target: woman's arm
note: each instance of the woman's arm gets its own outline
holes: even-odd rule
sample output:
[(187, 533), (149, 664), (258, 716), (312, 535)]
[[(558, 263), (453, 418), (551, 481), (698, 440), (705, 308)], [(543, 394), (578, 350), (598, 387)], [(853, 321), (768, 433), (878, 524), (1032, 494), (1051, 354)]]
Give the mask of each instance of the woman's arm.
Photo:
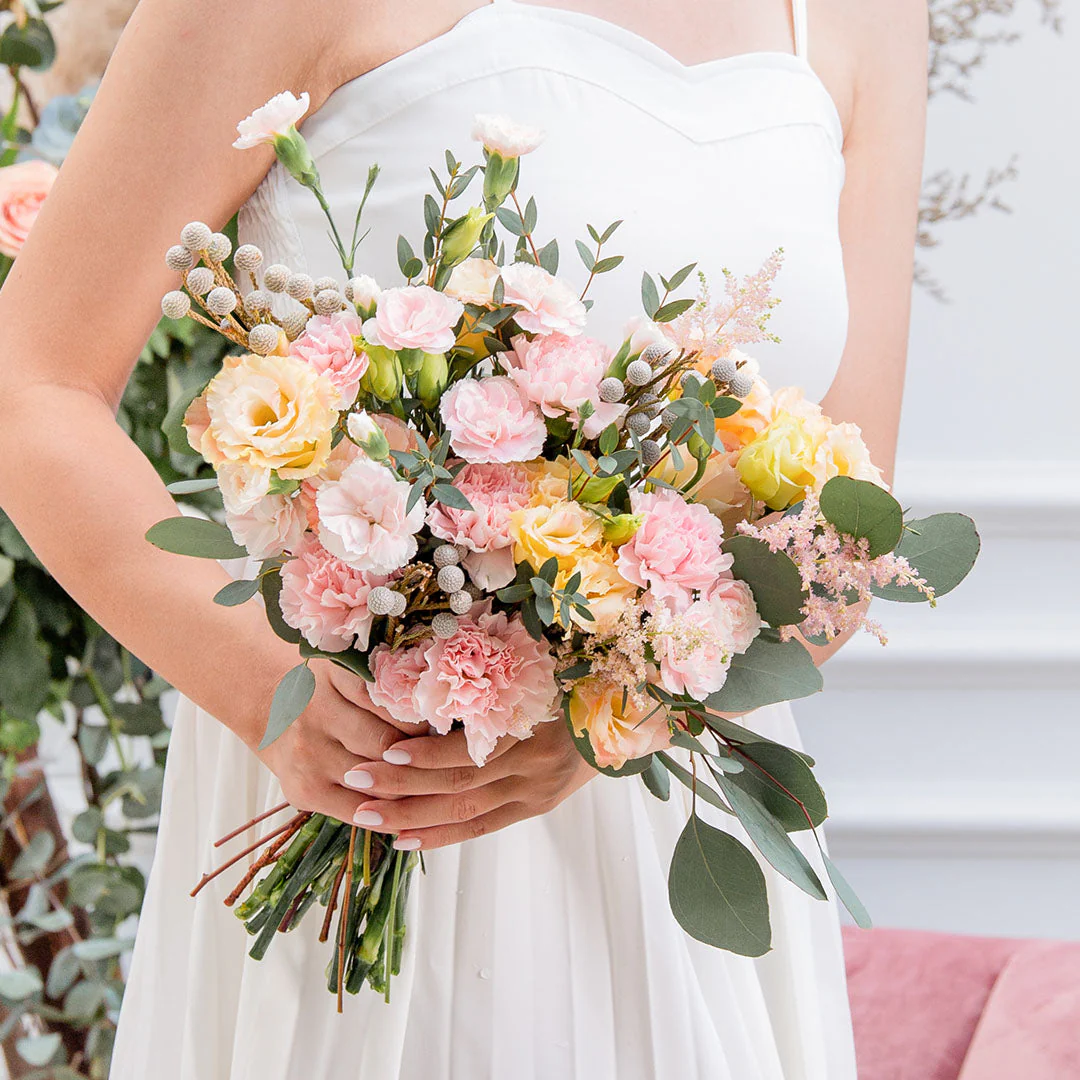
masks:
[[(254, 747), (264, 731), (269, 699), (281, 674), (296, 663), (295, 649), (275, 638), (255, 604), (229, 608), (211, 602), (228, 577), (216, 563), (159, 552), (143, 538), (149, 525), (177, 511), (153, 469), (112, 416), (136, 359), (158, 316), (161, 293), (176, 284), (162, 257), (186, 221), (196, 217), (220, 228), (259, 181), (273, 159), (269, 149), (239, 153), (231, 148), (235, 122), (277, 91), (309, 89), (317, 106), (336, 81), (334, 19), (356, 18), (345, 3), (323, 2), (316, 20), (309, 6), (278, 0), (143, 0), (128, 26), (88, 118), (0, 299), (0, 503), (53, 575), (110, 633)], [(302, 722), (263, 756), (294, 803), (349, 819), (358, 800), (341, 785), (341, 776), (359, 760), (377, 756), (401, 735), (342, 696), (358, 696), (348, 677), (320, 665), (318, 696)]]

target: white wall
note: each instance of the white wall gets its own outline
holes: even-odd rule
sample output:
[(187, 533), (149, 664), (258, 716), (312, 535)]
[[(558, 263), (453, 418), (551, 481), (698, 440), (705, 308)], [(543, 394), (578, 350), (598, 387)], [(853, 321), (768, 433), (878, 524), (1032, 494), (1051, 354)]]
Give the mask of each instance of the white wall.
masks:
[(953, 299), (946, 306), (919, 292), (915, 299), (897, 495), (920, 514), (959, 508), (975, 516), (985, 545), (973, 576), (933, 612), (920, 606), (878, 605), (893, 640), (885, 651), (869, 638), (849, 644), (826, 668), (827, 691), (799, 709), (803, 731), (832, 803), (831, 847), (879, 924), (982, 933), (1080, 938), (1080, 633), (1080, 450), (1080, 362), (1075, 321), (1080, 291), (1080, 21), (1070, 9), (1062, 38), (1039, 27), (1035, 3), (1016, 16), (1024, 40), (996, 50), (973, 82), (977, 105), (941, 98), (932, 103), (926, 170), (984, 171), (1019, 154), (1020, 180), (1003, 191), (1014, 214), (987, 212), (941, 230), (942, 246), (924, 259)]

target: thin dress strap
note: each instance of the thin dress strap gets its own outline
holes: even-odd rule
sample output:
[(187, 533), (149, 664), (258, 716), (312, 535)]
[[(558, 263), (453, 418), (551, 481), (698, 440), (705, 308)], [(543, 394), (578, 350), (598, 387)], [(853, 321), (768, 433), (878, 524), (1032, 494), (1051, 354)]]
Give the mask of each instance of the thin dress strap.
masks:
[(795, 47), (795, 55), (807, 60), (808, 33), (807, 0), (792, 0), (793, 6), (794, 39)]

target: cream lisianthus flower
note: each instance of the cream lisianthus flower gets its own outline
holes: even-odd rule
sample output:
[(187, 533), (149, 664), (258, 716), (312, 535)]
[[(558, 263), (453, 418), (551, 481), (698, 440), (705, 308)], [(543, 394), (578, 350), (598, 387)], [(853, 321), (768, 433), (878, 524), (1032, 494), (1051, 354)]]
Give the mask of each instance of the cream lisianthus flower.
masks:
[(569, 493), (569, 460), (563, 456), (555, 460), (541, 460), (529, 466), (533, 487), (533, 492), (530, 502), (531, 506), (550, 506), (566, 501)]
[(541, 505), (516, 511), (510, 516), (510, 533), (514, 542), (516, 563), (527, 562), (537, 570), (552, 557), (558, 558), (560, 568), (573, 567), (583, 552), (602, 543), (603, 535), (602, 524), (597, 516), (576, 502), (563, 501), (549, 505)]
[[(702, 477), (690, 492), (695, 502), (703, 504), (728, 527), (733, 527), (736, 522), (744, 518), (750, 501), (750, 493), (742, 481), (736, 467), (738, 451), (715, 453), (707, 459)], [(698, 465), (697, 461), (683, 453), (681, 468), (675, 469), (671, 456), (667, 456), (652, 469), (649, 475), (680, 489), (695, 476)]]
[(882, 472), (872, 462), (858, 426), (850, 423), (831, 424), (820, 444), (811, 470), (816, 478), (816, 490), (820, 490), (829, 479), (839, 476), (868, 481), (887, 488)]
[(274, 96), (237, 125), (238, 138), (232, 143), (235, 149), (249, 149), (264, 144), (273, 144), (276, 138), (286, 137), (307, 112), (310, 105), (309, 93), (303, 92), (298, 98), (288, 90)]
[(577, 736), (587, 734), (598, 766), (620, 768), (630, 759), (641, 757), (667, 744), (667, 714), (650, 699), (639, 703), (635, 694), (624, 694), (624, 686), (593, 676), (580, 681), (575, 686), (569, 700), (570, 721)]
[(273, 472), (283, 479), (299, 479), (314, 475), (326, 464), (331, 450), (331, 434), (339, 416), (333, 406), (338, 394), (330, 380), (303, 361), (290, 356), (259, 356), (251, 354), (226, 358), (222, 370), (189, 408), (184, 421), (190, 443), (218, 472), (227, 511), (243, 514), (268, 493)]
[(468, 258), (453, 268), (444, 293), (462, 302), (488, 306), (493, 303), (493, 292), (496, 281), (501, 271), (497, 264), (488, 259)]

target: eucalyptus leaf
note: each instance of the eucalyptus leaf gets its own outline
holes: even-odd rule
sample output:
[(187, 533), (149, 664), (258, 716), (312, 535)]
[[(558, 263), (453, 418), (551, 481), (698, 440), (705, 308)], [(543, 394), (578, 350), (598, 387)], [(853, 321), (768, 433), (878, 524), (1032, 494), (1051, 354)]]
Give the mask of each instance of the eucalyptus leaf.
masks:
[(822, 857), (824, 866), (837, 895), (858, 926), (863, 929), (871, 929), (872, 921), (866, 909), (850, 885), (827, 854), (823, 850)]
[(901, 538), (903, 526), (903, 507), (885, 490), (872, 482), (839, 476), (831, 479), (823, 486), (820, 496), (820, 509), (823, 516), (841, 533), (868, 541), (870, 558), (876, 558), (893, 550)]
[(442, 483), (435, 483), (432, 488), (432, 495), (435, 500), (443, 504), (456, 509), (467, 511), (473, 510), (473, 506), (463, 492), (452, 484)]
[(33, 834), (12, 865), (11, 870), (12, 877), (17, 880), (26, 880), (43, 874), (56, 851), (56, 840), (51, 832), (43, 829)]
[(147, 531), (146, 538), (151, 544), (165, 551), (193, 557), (220, 560), (226, 560), (247, 556), (246, 549), (236, 544), (226, 527), (216, 522), (196, 517), (179, 516), (159, 521)]
[(654, 279), (645, 271), (642, 276), (641, 291), (641, 296), (643, 307), (648, 318), (653, 319), (660, 305), (659, 294)]
[(700, 779), (696, 779), (692, 773), (677, 762), (667, 753), (660, 751), (654, 755), (668, 771), (696, 796), (715, 808), (727, 814), (733, 814), (733, 812), (707, 782)]
[(708, 706), (718, 712), (743, 713), (770, 704), (802, 698), (820, 691), (823, 685), (822, 676), (804, 645), (795, 639), (784, 642), (772, 631), (762, 630), (745, 653), (733, 656), (724, 687), (707, 699)]
[[(951, 592), (967, 575), (974, 565), (980, 550), (980, 537), (972, 519), (960, 513), (944, 513), (906, 523), (904, 533), (895, 549), (896, 555), (905, 557), (919, 575), (932, 587), (936, 598)], [(928, 598), (912, 586), (889, 585), (872, 587), (873, 594), (883, 599), (902, 602), (924, 602)]]
[(315, 678), (306, 662), (289, 670), (283, 677), (276, 688), (271, 705), (266, 731), (258, 749), (264, 749), (273, 743), (303, 712), (309, 703), (315, 691)]
[(43, 987), (41, 976), (35, 968), (19, 968), (9, 971), (0, 972), (0, 997), (12, 1001), (21, 1001), (41, 991)]
[(301, 632), (285, 623), (281, 610), (280, 597), (283, 582), (279, 571), (266, 571), (264, 563), (264, 571), (260, 573), (260, 587), (264, 600), (265, 613), (271, 627), (279, 638), (291, 644), (299, 644), (302, 638)]
[(753, 854), (733, 836), (708, 824), (693, 813), (676, 844), (669, 872), (669, 898), (674, 915), (684, 930), (696, 940), (745, 956), (763, 956), (771, 947), (771, 933), (765, 877)]
[(47, 1034), (22, 1037), (15, 1042), (16, 1050), (20, 1057), (28, 1064), (35, 1067), (42, 1067), (49, 1063), (54, 1057), (61, 1046), (61, 1035), (55, 1031)]
[(231, 582), (218, 591), (213, 598), (215, 603), (224, 606), (236, 606), (245, 602), (253, 597), (260, 590), (260, 581), (256, 579), (239, 579)]
[(748, 536), (738, 535), (730, 538), (723, 544), (723, 550), (733, 557), (732, 573), (751, 589), (759, 613), (764, 620), (774, 626), (798, 624), (806, 618), (802, 609), (808, 598), (798, 569), (790, 557), (782, 551), (772, 551), (765, 541)]
[(177, 481), (167, 485), (167, 490), (173, 494), (194, 494), (217, 489), (219, 485), (216, 477)]
[(670, 778), (666, 767), (658, 760), (656, 756), (652, 754), (648, 770), (647, 769), (640, 774), (645, 785), (649, 792), (661, 801), (668, 801), (670, 797)]
[(786, 831), (805, 831), (822, 824), (829, 813), (825, 796), (811, 769), (796, 751), (775, 742), (746, 743), (741, 749), (741, 755), (749, 760), (743, 772), (729, 777), (730, 783), (735, 784), (764, 806)]

